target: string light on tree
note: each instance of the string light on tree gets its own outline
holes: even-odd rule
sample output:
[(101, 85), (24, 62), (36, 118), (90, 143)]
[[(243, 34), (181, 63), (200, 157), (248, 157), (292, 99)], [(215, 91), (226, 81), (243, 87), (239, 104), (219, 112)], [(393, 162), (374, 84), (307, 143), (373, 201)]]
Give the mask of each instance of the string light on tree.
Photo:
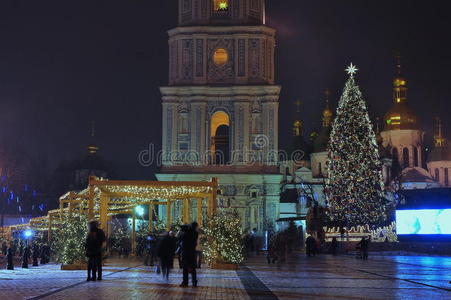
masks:
[(239, 264), (244, 261), (243, 248), (241, 237), (242, 232), (241, 229), (241, 220), (236, 212), (232, 214), (223, 212), (225, 213), (216, 213), (208, 222), (206, 227), (203, 228), (204, 234), (203, 241), (204, 251), (203, 253), (207, 262), (221, 264)]
[(383, 182), (379, 154), (374, 130), (368, 115), (366, 104), (358, 87), (355, 82), (354, 76), (358, 69), (352, 62), (346, 70), (349, 76), (339, 103), (336, 116), (330, 137), (328, 153), (328, 178), (325, 191), (328, 202), (330, 218), (334, 221), (352, 226), (359, 225), (380, 225), (386, 218), (386, 209), (385, 200), (382, 195)]

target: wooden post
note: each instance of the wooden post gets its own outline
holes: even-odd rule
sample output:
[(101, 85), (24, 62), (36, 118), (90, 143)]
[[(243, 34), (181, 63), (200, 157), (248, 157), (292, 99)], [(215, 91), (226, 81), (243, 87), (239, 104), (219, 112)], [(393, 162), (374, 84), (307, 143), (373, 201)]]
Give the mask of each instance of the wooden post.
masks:
[(104, 230), (108, 229), (107, 228), (108, 207), (109, 197), (106, 195), (105, 195), (102, 193), (100, 197), (100, 213), (99, 211), (100, 217), (99, 216), (100, 222), (100, 228), (102, 228)]
[(89, 185), (89, 191), (88, 208), (88, 221), (90, 221), (94, 219), (94, 199), (95, 195), (94, 191), (94, 187), (93, 185)]
[(183, 200), (183, 223), (185, 224), (189, 223), (189, 211), (190, 199), (186, 198), (184, 199)]
[(59, 206), (60, 211), (59, 213), (60, 221), (62, 220), (64, 208), (64, 202), (62, 201), (60, 201), (60, 208)]
[(50, 242), (52, 239), (52, 215), (49, 214), (48, 229), (48, 241)]
[(218, 185), (218, 181), (216, 177), (213, 177), (212, 179), (213, 185), (214, 183), (212, 197), (211, 202), (212, 200), (211, 209), (211, 215), (215, 214), (217, 209), (217, 197)]
[(133, 208), (132, 213), (132, 254), (135, 254), (136, 248), (136, 218), (135, 211)]
[(111, 236), (113, 228), (113, 220), (112, 222), (113, 216), (109, 216), (107, 219), (107, 232), (106, 237), (107, 235), (107, 241), (110, 236)]
[(199, 226), (202, 226), (202, 218), (203, 220), (202, 211), (202, 204), (203, 198), (198, 198), (197, 201), (197, 224), (198, 222)]
[(153, 203), (149, 203), (149, 218), (148, 231), (151, 232), (153, 231), (153, 215), (154, 205)]
[(167, 208), (166, 225), (166, 230), (169, 231), (171, 227), (171, 210), (172, 204), (170, 200), (167, 200)]
[(72, 217), (74, 208), (74, 205), (71, 201), (69, 204), (68, 213), (70, 217)]

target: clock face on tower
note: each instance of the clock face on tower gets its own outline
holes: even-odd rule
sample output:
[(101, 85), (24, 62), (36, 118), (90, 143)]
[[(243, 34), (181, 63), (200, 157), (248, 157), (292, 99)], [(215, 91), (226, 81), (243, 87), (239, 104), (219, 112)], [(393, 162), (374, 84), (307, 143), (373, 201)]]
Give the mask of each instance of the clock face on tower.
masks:
[(228, 62), (229, 56), (229, 55), (226, 49), (222, 48), (218, 48), (214, 51), (213, 60), (215, 65), (219, 66), (223, 66)]

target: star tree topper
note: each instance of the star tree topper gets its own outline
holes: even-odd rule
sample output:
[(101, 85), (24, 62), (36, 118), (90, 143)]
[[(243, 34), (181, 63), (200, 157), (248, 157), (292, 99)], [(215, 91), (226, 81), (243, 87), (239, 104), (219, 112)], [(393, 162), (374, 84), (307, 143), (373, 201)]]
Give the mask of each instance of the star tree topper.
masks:
[(357, 72), (359, 70), (351, 61), (350, 65), (344, 70), (352, 77), (354, 77), (354, 76)]

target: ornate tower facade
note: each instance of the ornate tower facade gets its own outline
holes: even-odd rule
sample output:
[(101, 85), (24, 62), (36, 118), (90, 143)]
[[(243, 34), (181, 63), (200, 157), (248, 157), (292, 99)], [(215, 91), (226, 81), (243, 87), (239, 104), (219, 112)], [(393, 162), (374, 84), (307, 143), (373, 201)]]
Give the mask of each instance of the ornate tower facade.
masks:
[(439, 118), (436, 121), (436, 132), (434, 136), (435, 146), (431, 153), (429, 154), (427, 164), (430, 175), (443, 187), (450, 187), (451, 185), (450, 177), (451, 173), (451, 145), (447, 139), (443, 136), (442, 127), (442, 122)]
[(385, 129), (381, 133), (383, 140), (383, 145), (385, 148), (389, 147), (393, 158), (399, 165), (401, 170), (407, 168), (422, 168), (424, 159), (423, 150), (423, 144), (424, 132), (418, 127), (416, 114), (409, 107), (407, 103), (407, 80), (402, 76), (400, 63), (398, 59), (397, 70), (397, 75), (394, 79), (393, 98), (394, 103), (392, 107), (387, 113), (384, 118), (385, 124)]
[(161, 88), (163, 105), (162, 162), (161, 173), (157, 175), (159, 180), (205, 180), (214, 176), (218, 178), (221, 189), (218, 206), (238, 209), (242, 215), (243, 226), (263, 229), (264, 219), (276, 219), (278, 207), (278, 186), (281, 177), (278, 173), (278, 115), (280, 86), (275, 85), (274, 70), (275, 30), (265, 26), (265, 0), (179, 0), (179, 26), (169, 31), (169, 85)]

